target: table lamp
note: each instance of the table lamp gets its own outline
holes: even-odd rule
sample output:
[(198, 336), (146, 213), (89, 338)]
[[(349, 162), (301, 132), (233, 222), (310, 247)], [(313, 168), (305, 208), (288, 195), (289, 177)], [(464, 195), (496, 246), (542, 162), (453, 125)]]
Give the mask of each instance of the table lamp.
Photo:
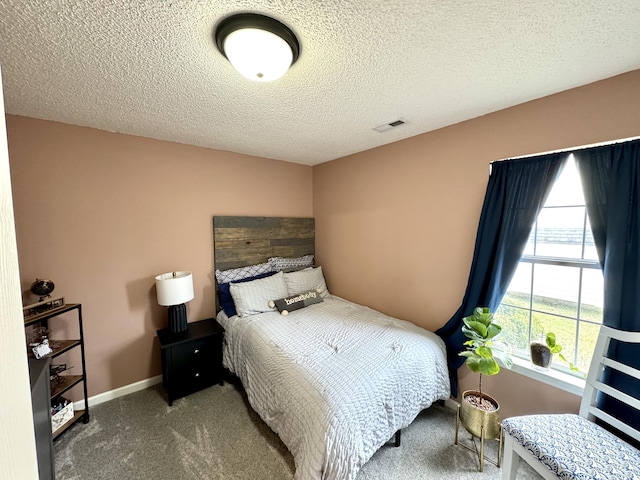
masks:
[(194, 295), (192, 273), (184, 271), (176, 271), (162, 274), (155, 277), (158, 303), (163, 306), (168, 306), (168, 320), (169, 328), (172, 333), (178, 333), (187, 330), (187, 320), (185, 303), (193, 299)]

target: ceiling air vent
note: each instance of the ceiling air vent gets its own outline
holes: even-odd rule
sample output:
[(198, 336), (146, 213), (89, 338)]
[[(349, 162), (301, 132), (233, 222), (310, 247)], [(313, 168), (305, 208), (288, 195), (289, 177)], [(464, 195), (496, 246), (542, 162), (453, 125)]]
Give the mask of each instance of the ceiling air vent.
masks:
[(391, 129), (397, 127), (406, 123), (403, 119), (398, 119), (398, 120), (378, 126), (372, 129), (380, 133)]

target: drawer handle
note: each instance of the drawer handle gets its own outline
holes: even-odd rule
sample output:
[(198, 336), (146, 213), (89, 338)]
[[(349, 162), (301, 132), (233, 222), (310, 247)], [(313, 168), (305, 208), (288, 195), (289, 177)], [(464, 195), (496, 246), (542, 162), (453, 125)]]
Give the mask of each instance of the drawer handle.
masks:
[(199, 349), (195, 349), (194, 352), (194, 354), (197, 354), (201, 351)]
[(196, 378), (200, 376), (199, 372), (198, 374), (197, 372), (195, 375)]

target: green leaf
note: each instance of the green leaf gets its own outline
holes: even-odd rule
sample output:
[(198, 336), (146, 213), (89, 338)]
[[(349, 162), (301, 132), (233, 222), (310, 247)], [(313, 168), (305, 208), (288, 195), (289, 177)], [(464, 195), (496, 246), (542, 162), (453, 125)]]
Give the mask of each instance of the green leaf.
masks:
[(489, 325), (487, 333), (485, 338), (488, 339), (494, 338), (501, 333), (502, 329), (499, 325), (495, 324), (490, 324), (492, 325)]
[(484, 373), (481, 371), (480, 358), (476, 356), (472, 356), (468, 358), (467, 359), (465, 363), (472, 372), (477, 373)]
[(487, 327), (484, 323), (477, 321), (473, 320), (469, 320), (465, 322), (465, 323), (469, 330), (476, 333), (478, 335), (482, 338), (486, 338), (487, 332)]
[(481, 357), (486, 358), (493, 358), (493, 356), (492, 349), (486, 346), (478, 346), (480, 347), (476, 348), (475, 353)]
[(553, 349), (556, 345), (556, 335), (552, 332), (548, 332), (545, 339), (547, 346), (551, 349)]
[(500, 368), (498, 364), (493, 357), (489, 358), (482, 358), (479, 362), (479, 371), (483, 374), (489, 376), (499, 374)]

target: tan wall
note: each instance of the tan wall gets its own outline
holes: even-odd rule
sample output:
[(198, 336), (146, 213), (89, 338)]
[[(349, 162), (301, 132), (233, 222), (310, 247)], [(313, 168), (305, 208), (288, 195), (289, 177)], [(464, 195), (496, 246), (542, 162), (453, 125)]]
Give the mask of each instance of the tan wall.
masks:
[[(36, 277), (52, 279), (56, 285), (53, 297), (64, 296), (68, 302), (82, 302), (86, 342), (88, 382), (90, 396), (160, 374), (160, 359), (155, 330), (166, 326), (167, 310), (156, 303), (154, 275), (174, 270), (193, 271), (195, 299), (187, 304), (188, 320), (203, 319), (214, 315), (212, 215), (312, 216), (312, 168), (306, 166), (119, 134), (9, 115), (7, 126), (22, 288), (26, 291)], [(71, 364), (79, 367), (79, 360), (71, 358)], [(28, 292), (25, 301), (36, 301)]]
[[(640, 135), (640, 70), (630, 73), (531, 102), (432, 132), (314, 167), (314, 212), (317, 228), (317, 256), (326, 270), (328, 286), (332, 292), (433, 330), (443, 325), (459, 307), (466, 286), (478, 222), (491, 161)], [(487, 382), (500, 394), (513, 397), (504, 407), (507, 414), (576, 409), (578, 398), (507, 371)], [(462, 369), (461, 389), (476, 385), (477, 377), (469, 378)]]

